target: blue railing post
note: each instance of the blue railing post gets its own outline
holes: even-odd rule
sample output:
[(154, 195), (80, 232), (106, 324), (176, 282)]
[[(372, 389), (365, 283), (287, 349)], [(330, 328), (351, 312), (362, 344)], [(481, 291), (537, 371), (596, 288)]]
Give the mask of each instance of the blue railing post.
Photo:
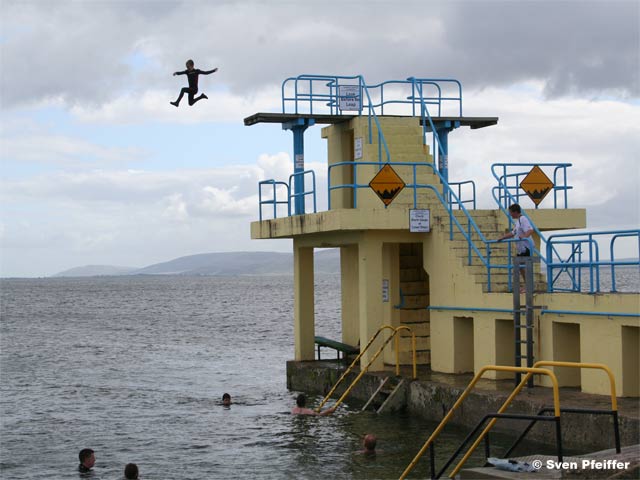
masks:
[(300, 175), (304, 170), (304, 133), (307, 128), (315, 124), (315, 120), (311, 118), (299, 118), (282, 124), (283, 130), (291, 130), (293, 134), (294, 158), (294, 174), (296, 174), (294, 181), (294, 189), (295, 197), (294, 214), (300, 215), (305, 213), (305, 202), (303, 194), (304, 190), (304, 176)]

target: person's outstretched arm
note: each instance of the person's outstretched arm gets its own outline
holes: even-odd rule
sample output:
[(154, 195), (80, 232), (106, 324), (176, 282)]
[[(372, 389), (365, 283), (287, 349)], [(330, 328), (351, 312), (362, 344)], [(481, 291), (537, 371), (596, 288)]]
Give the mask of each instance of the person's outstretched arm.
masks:
[(334, 413), (337, 407), (335, 406), (333, 407), (331, 407), (317, 414), (319, 416), (325, 416), (330, 415)]
[(187, 74), (187, 70), (183, 71), (175, 72), (174, 71), (173, 76), (179, 75), (182, 75)]
[(218, 69), (219, 68), (214, 68), (214, 69), (207, 71), (201, 71), (202, 74), (209, 75), (207, 74), (215, 73)]

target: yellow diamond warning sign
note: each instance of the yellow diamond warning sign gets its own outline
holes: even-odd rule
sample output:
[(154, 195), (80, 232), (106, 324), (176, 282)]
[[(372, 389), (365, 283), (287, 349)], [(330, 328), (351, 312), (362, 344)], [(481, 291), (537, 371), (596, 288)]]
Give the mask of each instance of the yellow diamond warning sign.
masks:
[(528, 195), (537, 207), (545, 197), (554, 186), (553, 182), (549, 178), (536, 164), (523, 180), (520, 184), (520, 186)]
[(369, 185), (383, 202), (387, 206), (389, 205), (405, 186), (404, 182), (393, 169), (389, 164), (385, 164), (369, 183)]

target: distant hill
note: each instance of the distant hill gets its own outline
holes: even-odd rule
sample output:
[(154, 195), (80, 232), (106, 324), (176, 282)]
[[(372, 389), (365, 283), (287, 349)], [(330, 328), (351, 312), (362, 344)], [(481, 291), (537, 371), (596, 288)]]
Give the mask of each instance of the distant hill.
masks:
[[(225, 253), (209, 253), (186, 256), (140, 268), (101, 266), (92, 266), (78, 267), (58, 273), (54, 277), (122, 275), (250, 275), (293, 274), (293, 257), (292, 253), (266, 252), (227, 252)], [(316, 273), (339, 273), (339, 249), (329, 249), (315, 252), (314, 261), (314, 269)]]
[(80, 277), (103, 276), (126, 275), (136, 270), (136, 267), (128, 267), (104, 265), (88, 265), (86, 266), (76, 267), (53, 275), (53, 277)]

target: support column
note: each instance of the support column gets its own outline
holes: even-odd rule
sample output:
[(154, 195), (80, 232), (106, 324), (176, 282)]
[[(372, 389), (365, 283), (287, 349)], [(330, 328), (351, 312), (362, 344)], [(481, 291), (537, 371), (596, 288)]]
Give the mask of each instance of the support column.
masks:
[[(383, 324), (382, 279), (383, 270), (382, 253), (382, 242), (373, 239), (368, 233), (359, 244), (359, 326), (361, 347), (364, 347)], [(378, 339), (361, 358), (361, 366), (366, 366), (384, 341), (385, 335), (381, 334)], [(369, 371), (379, 371), (383, 369), (383, 354), (381, 354), (371, 366)]]
[(291, 130), (293, 134), (294, 158), (294, 175), (293, 179), (294, 185), (293, 191), (294, 197), (294, 214), (300, 215), (305, 213), (304, 180), (302, 173), (304, 170), (304, 133), (307, 128), (315, 124), (315, 120), (310, 118), (299, 118), (282, 124), (283, 130)]
[(294, 323), (295, 361), (312, 360), (315, 358), (314, 351), (315, 343), (314, 339), (315, 331), (314, 306), (314, 260), (313, 248), (307, 247), (300, 247), (294, 239)]
[[(340, 259), (341, 269), (341, 298), (342, 330), (342, 342), (350, 345), (357, 346), (359, 339), (359, 282), (358, 269), (359, 261), (357, 245), (349, 245), (341, 247)], [(362, 342), (360, 346), (365, 346)]]

